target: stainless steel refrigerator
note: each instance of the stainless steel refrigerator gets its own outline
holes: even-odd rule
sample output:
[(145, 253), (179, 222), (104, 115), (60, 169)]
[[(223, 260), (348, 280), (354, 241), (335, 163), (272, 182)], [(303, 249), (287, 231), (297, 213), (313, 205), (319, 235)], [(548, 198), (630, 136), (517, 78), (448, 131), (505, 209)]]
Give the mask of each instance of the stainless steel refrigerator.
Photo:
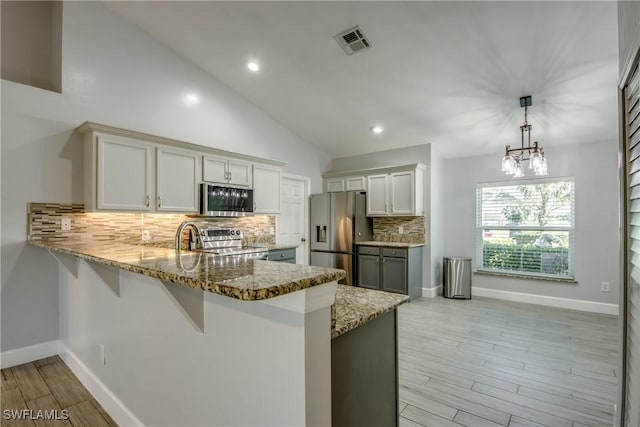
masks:
[(366, 194), (359, 192), (337, 192), (310, 195), (310, 234), (311, 238), (310, 251), (310, 265), (343, 269), (347, 272), (346, 278), (339, 282), (349, 285), (357, 284), (356, 269), (355, 242), (372, 240), (372, 220), (366, 217)]

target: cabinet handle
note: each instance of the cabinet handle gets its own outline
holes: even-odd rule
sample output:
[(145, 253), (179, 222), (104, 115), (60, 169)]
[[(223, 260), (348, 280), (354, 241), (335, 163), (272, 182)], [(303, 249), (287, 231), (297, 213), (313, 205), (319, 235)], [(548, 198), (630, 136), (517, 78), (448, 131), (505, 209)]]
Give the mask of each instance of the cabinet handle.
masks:
[(161, 196), (158, 196), (158, 208), (162, 207), (161, 206)]
[(149, 195), (146, 195), (145, 202), (146, 207), (149, 207), (150, 205), (150, 199)]
[(254, 211), (258, 210), (257, 209), (257, 205), (255, 201), (254, 203)]
[(284, 257), (285, 257), (285, 254), (282, 254), (279, 256)]
[(228, 178), (227, 178), (230, 182), (232, 179), (232, 174), (229, 170), (228, 174)]

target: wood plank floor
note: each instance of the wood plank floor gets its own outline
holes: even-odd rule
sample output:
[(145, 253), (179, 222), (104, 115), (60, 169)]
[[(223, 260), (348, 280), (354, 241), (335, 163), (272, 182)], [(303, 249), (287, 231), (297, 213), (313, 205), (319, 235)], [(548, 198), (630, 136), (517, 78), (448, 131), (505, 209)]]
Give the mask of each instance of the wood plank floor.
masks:
[[(0, 419), (1, 426), (73, 427), (117, 427), (117, 425), (82, 385), (58, 355), (33, 362), (1, 370), (1, 401), (2, 415)], [(14, 411), (15, 416), (11, 417), (11, 411), (7, 415), (6, 410)], [(19, 411), (21, 415), (17, 415), (15, 411)]]
[(612, 425), (617, 383), (617, 317), (475, 297), (471, 300), (451, 300), (438, 297), (433, 299), (421, 298), (399, 307), (399, 325), (400, 423), (401, 427), (420, 426), (493, 426), (603, 427)]

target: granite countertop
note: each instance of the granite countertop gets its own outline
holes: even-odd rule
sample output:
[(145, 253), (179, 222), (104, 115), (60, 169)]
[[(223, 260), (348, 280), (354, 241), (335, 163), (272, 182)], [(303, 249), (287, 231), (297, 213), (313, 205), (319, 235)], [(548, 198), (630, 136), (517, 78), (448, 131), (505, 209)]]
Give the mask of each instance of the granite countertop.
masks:
[(397, 242), (373, 241), (365, 241), (363, 242), (357, 242), (356, 245), (369, 246), (391, 247), (394, 248), (404, 248), (419, 247), (424, 246), (424, 243), (419, 243)]
[(116, 268), (133, 272), (182, 285), (242, 300), (261, 300), (275, 297), (344, 278), (346, 273), (342, 270), (261, 260), (252, 260), (230, 263), (228, 258), (200, 252), (183, 251), (179, 253), (174, 249), (113, 242), (67, 242), (63, 244), (36, 242), (30, 241), (32, 245), (44, 248), (56, 253), (66, 254)]
[(298, 245), (288, 244), (266, 244), (262, 245), (253, 245), (255, 246), (264, 247), (270, 251), (275, 250), (294, 249), (298, 247)]
[(332, 307), (332, 326), (331, 335), (332, 339), (352, 330), (394, 309), (398, 306), (409, 301), (409, 296), (387, 292), (367, 289), (363, 288), (344, 285), (338, 285), (334, 304)]

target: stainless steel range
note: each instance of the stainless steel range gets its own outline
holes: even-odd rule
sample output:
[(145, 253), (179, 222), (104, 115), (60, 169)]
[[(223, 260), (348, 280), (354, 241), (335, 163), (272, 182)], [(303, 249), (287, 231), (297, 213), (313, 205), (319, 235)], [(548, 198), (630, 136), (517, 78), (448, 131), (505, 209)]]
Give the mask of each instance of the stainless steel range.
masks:
[(209, 253), (221, 256), (233, 256), (234, 260), (264, 260), (268, 259), (268, 250), (263, 247), (243, 246), (242, 243), (243, 236), (241, 231), (236, 229), (217, 227), (207, 227), (205, 228), (200, 228), (199, 233), (195, 233), (193, 229), (191, 231), (191, 236), (189, 244), (191, 250)]

